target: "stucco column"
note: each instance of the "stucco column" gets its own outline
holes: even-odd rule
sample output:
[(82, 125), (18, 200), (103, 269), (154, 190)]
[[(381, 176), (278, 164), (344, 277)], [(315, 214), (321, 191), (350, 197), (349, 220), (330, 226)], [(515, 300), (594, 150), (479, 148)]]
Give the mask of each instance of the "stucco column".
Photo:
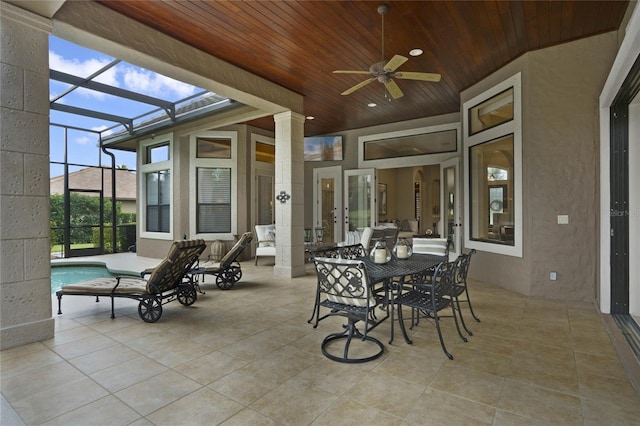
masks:
[(283, 198), (283, 202), (275, 199), (276, 237), (276, 263), (274, 267), (274, 276), (293, 277), (305, 275), (306, 269), (304, 262), (304, 162), (303, 154), (304, 150), (304, 116), (289, 111), (274, 115), (275, 125), (275, 190), (277, 198)]
[(51, 313), (49, 202), (49, 165), (48, 36), (52, 27), (51, 21), (4, 2), (0, 2), (0, 177), (0, 350), (53, 337), (54, 323)]

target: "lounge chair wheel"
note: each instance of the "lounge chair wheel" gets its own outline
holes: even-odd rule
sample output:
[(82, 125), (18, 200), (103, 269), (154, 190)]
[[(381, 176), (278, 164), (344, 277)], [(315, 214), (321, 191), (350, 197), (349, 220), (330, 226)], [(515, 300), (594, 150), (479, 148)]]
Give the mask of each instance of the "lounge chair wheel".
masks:
[(216, 285), (222, 290), (227, 290), (232, 288), (236, 280), (234, 272), (229, 269), (228, 270), (222, 271), (217, 275), (216, 280)]
[(177, 298), (180, 303), (185, 306), (189, 306), (193, 304), (197, 299), (197, 293), (195, 287), (190, 286), (179, 289), (177, 294)]
[(237, 267), (234, 267), (233, 270), (234, 277), (234, 281), (237, 282), (242, 278), (242, 272), (241, 268)]
[(140, 318), (146, 322), (151, 323), (158, 321), (162, 314), (162, 305), (160, 301), (156, 297), (152, 296), (150, 297), (146, 297), (141, 300), (138, 307), (138, 311)]

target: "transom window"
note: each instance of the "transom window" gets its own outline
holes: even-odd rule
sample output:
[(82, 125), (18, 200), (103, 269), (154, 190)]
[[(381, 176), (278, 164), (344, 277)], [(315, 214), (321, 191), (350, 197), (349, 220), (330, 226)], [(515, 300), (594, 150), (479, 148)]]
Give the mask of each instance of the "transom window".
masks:
[(208, 158), (231, 159), (231, 139), (211, 138), (198, 138), (197, 140), (197, 158)]
[(169, 147), (169, 143), (162, 143), (160, 144), (147, 146), (145, 152), (145, 164), (149, 164), (167, 161), (170, 159)]

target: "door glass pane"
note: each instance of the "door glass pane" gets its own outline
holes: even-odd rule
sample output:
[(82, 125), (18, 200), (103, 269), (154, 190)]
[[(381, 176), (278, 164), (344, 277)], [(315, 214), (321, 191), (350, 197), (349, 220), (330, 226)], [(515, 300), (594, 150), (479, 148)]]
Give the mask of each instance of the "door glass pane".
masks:
[(444, 180), (443, 185), (445, 196), (443, 214), (445, 219), (444, 234), (444, 238), (450, 238), (452, 245), (449, 250), (456, 253), (456, 248), (455, 246), (456, 242), (455, 209), (455, 184), (456, 186), (455, 177), (455, 167), (449, 167), (444, 169), (443, 176)]
[(355, 175), (353, 176), (348, 176), (347, 186), (348, 192), (349, 231), (354, 231), (371, 225), (372, 219), (371, 205), (373, 186), (372, 175)]
[(258, 186), (257, 191), (257, 224), (260, 225), (270, 224), (274, 223), (273, 205), (274, 195), (274, 181), (272, 176), (266, 175), (258, 175), (257, 180)]
[(320, 181), (321, 189), (321, 225), (324, 230), (323, 239), (325, 241), (335, 241), (334, 237), (335, 235), (335, 220), (334, 216), (335, 212), (335, 179), (331, 178), (322, 178)]

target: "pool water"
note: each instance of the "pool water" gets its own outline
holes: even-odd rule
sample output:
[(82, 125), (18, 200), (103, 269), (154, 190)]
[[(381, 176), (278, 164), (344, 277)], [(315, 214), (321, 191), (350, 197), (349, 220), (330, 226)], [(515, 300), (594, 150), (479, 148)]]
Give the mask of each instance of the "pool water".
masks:
[(111, 278), (117, 276), (109, 272), (106, 267), (97, 265), (51, 265), (51, 294), (53, 294), (63, 286), (68, 284), (72, 284), (97, 278)]

